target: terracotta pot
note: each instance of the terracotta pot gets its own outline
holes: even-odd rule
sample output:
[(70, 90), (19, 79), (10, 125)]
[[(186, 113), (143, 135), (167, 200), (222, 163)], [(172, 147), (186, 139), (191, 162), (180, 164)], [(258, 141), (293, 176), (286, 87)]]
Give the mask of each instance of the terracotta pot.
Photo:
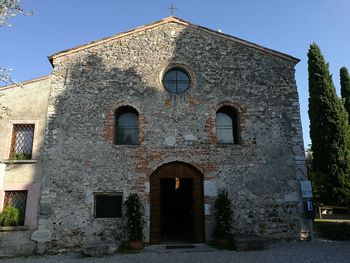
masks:
[(129, 244), (129, 248), (133, 250), (140, 250), (144, 248), (144, 245), (142, 241), (138, 240), (136, 241), (130, 241)]
[(229, 238), (216, 238), (215, 241), (217, 245), (228, 245), (230, 241)]

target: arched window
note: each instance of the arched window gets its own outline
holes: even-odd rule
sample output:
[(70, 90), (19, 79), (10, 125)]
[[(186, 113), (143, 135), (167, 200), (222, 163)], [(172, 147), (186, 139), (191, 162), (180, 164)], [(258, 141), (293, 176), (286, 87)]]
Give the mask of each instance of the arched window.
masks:
[(227, 106), (224, 106), (219, 109), (216, 114), (216, 131), (217, 143), (220, 144), (238, 144), (239, 142), (239, 114), (237, 110), (235, 108)]
[(120, 145), (133, 145), (138, 144), (138, 112), (133, 108), (129, 106), (123, 106), (125, 107), (120, 107), (115, 113), (115, 122), (116, 126), (115, 133), (115, 144)]

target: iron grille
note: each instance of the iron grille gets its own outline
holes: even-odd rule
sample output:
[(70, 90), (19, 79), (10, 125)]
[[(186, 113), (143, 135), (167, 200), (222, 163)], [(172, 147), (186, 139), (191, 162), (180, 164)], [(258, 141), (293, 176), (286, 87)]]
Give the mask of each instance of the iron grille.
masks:
[(27, 191), (5, 191), (4, 206), (4, 208), (10, 206), (15, 207), (20, 210), (21, 217), (20, 221), (20, 225), (24, 225), (25, 213), (26, 209), (27, 195)]
[(33, 138), (34, 136), (34, 124), (15, 124), (13, 127), (11, 150), (10, 156), (12, 159), (21, 160), (31, 159), (32, 157)]
[(95, 195), (95, 217), (98, 218), (111, 218), (122, 217), (122, 195), (120, 194), (99, 194)]

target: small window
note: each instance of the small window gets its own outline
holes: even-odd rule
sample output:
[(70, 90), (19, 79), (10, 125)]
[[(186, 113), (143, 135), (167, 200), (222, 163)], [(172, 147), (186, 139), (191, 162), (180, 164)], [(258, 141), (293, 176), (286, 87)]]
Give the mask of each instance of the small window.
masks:
[(189, 75), (185, 70), (177, 67), (173, 67), (175, 68), (170, 68), (164, 75), (163, 80), (163, 84), (166, 90), (170, 92), (170, 93), (179, 94), (186, 92), (189, 89), (191, 82)]
[(216, 116), (216, 127), (217, 143), (222, 144), (238, 144), (239, 142), (238, 116), (238, 111), (233, 108), (229, 107), (222, 107), (217, 111)]
[(127, 107), (122, 107), (117, 110), (115, 114), (116, 123), (115, 144), (120, 145), (133, 145), (138, 144), (138, 113), (134, 108), (126, 106)]
[(33, 138), (34, 136), (34, 124), (14, 124), (13, 127), (10, 156), (11, 159), (20, 160), (25, 160), (32, 159)]
[(122, 194), (112, 193), (108, 193), (104, 194), (95, 194), (95, 217), (98, 218), (113, 218), (122, 217)]
[(5, 191), (4, 204), (3, 208), (4, 207), (5, 208), (10, 206), (19, 209), (20, 213), (20, 220), (19, 225), (24, 225), (25, 217), (26, 206), (27, 200), (27, 192), (26, 190), (24, 191)]

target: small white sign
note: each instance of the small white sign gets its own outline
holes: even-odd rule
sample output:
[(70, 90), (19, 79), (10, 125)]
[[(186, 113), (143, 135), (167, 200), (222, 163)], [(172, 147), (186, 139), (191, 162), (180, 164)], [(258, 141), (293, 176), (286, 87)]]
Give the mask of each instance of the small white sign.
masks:
[(312, 190), (311, 181), (307, 180), (304, 180), (300, 182), (301, 184), (301, 193), (303, 198), (311, 198), (313, 197)]

